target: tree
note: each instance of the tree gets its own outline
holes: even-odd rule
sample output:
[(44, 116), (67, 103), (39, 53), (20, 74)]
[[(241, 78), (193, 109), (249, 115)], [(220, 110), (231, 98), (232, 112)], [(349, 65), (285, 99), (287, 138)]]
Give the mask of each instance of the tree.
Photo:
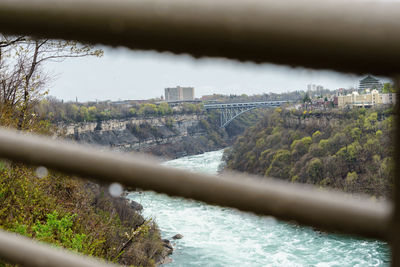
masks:
[(278, 178), (282, 178), (285, 179), (289, 177), (290, 167), (291, 162), (290, 160), (291, 156), (290, 151), (281, 149), (282, 150), (278, 150), (276, 154), (275, 154), (269, 167), (265, 173), (266, 176), (270, 176)]
[(2, 111), (6, 111), (13, 115), (17, 125), (13, 125), (20, 129), (27, 128), (29, 123), (33, 118), (32, 109), (45, 94), (46, 96), (45, 86), (50, 78), (43, 70), (44, 63), (48, 61), (61, 61), (67, 58), (90, 56), (102, 56), (103, 50), (95, 49), (89, 45), (81, 45), (74, 41), (53, 40), (45, 39), (37, 39), (29, 37), (11, 37), (4, 35), (0, 35), (0, 100)]
[(324, 172), (323, 168), (323, 164), (321, 160), (318, 158), (313, 158), (307, 165), (307, 173), (311, 183), (317, 183), (321, 181), (323, 177)]
[(303, 103), (307, 103), (311, 102), (311, 100), (308, 93), (306, 93), (303, 98), (302, 101)]
[(375, 112), (374, 112), (369, 115), (369, 116), (365, 118), (364, 123), (364, 128), (369, 131), (371, 131), (375, 130), (377, 125), (378, 119), (378, 114)]
[(348, 172), (347, 177), (346, 175), (345, 185), (347, 186), (344, 188), (350, 191), (351, 188), (355, 186), (354, 185), (357, 181), (358, 180), (358, 176), (356, 172)]
[(321, 140), (322, 134), (318, 129), (317, 131), (315, 131), (312, 135), (312, 141), (315, 143), (317, 143)]
[(158, 107), (158, 112), (159, 110), (160, 115), (165, 115), (172, 114), (172, 110), (171, 107), (167, 104), (169, 103), (162, 102), (164, 103), (160, 103)]
[(292, 156), (296, 159), (300, 158), (303, 155), (307, 153), (312, 141), (311, 137), (304, 137), (301, 139), (293, 141), (290, 147), (292, 152)]
[(157, 114), (157, 112), (158, 110), (156, 105), (155, 104), (147, 103), (142, 103), (138, 112), (139, 115), (144, 115), (144, 116), (152, 114)]
[(384, 83), (382, 90), (382, 93), (395, 93), (395, 88), (394, 90), (393, 84), (389, 83)]
[(358, 141), (361, 137), (362, 133), (360, 129), (357, 127), (356, 127), (352, 129), (350, 134), (352, 135), (350, 136), (354, 139), (352, 140)]

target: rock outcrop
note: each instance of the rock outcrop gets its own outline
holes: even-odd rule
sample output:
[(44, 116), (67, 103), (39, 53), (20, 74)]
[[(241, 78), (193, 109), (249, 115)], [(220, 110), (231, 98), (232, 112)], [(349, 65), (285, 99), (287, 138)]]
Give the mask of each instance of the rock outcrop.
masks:
[[(199, 125), (199, 121), (205, 116), (201, 115), (175, 115), (171, 116), (146, 118), (133, 118), (125, 120), (113, 120), (94, 122), (67, 124), (60, 124), (58, 128), (60, 129), (59, 134), (81, 143), (98, 145), (124, 151), (143, 151), (158, 154), (156, 149), (152, 148), (163, 145), (180, 143), (189, 138), (202, 136), (206, 133)], [(168, 157), (177, 157), (186, 151), (170, 151)], [(203, 152), (200, 148), (198, 152)]]
[(175, 240), (182, 239), (183, 237), (183, 235), (179, 234), (177, 234), (173, 236), (172, 239)]

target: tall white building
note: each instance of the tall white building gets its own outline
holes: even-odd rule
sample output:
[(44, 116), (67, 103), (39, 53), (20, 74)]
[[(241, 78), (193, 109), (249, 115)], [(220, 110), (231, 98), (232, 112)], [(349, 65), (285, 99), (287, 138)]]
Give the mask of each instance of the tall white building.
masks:
[(316, 85), (314, 84), (309, 84), (307, 85), (307, 89), (308, 93), (310, 91), (315, 91), (316, 89)]
[(325, 88), (321, 85), (312, 84), (308, 84), (307, 87), (307, 91), (320, 91), (324, 89)]
[(170, 88), (165, 88), (165, 99), (167, 102), (174, 101), (189, 101), (194, 100), (194, 87), (186, 87), (176, 86), (178, 87)]

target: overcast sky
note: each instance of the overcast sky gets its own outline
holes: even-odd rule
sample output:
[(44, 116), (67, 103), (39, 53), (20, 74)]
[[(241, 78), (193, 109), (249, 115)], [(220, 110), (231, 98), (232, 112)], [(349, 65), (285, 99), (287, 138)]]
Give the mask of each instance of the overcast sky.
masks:
[(138, 51), (134, 51), (122, 48), (115, 49), (102, 47), (105, 52), (102, 58), (90, 57), (66, 60), (58, 63), (51, 63), (46, 66), (47, 70), (56, 75), (50, 87), (50, 95), (66, 101), (73, 100), (77, 97), (79, 101), (141, 99), (147, 99), (161, 96), (164, 92), (164, 87), (191, 86), (195, 88), (195, 96), (199, 98), (203, 95), (216, 93), (225, 94), (257, 94), (273, 92), (277, 93), (285, 91), (306, 90), (308, 84), (313, 83), (331, 89), (354, 87), (358, 86), (359, 76), (341, 74), (328, 71), (314, 71), (301, 68), (293, 68), (268, 64), (259, 65), (220, 59), (206, 59), (196, 60), (188, 56), (178, 56), (170, 54)]

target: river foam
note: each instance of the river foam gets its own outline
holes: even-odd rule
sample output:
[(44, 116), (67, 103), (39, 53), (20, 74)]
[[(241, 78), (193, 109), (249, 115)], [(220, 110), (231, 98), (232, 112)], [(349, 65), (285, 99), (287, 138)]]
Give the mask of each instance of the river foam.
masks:
[[(166, 266), (317, 266), (321, 267), (330, 266), (389, 266), (390, 256), (389, 246), (384, 242), (354, 238), (317, 232), (310, 228), (293, 225), (281, 222), (271, 217), (264, 217), (242, 212), (232, 209), (209, 205), (196, 201), (182, 199), (152, 192), (135, 192), (128, 195), (128, 197), (142, 204), (144, 208), (144, 217), (155, 219), (161, 230), (163, 238), (170, 238), (177, 233), (183, 234), (183, 239), (171, 242), (175, 245), (175, 250), (172, 256), (173, 262)], [(186, 157), (166, 162), (165, 165), (213, 174), (217, 172), (221, 159), (223, 151), (215, 151), (199, 155)]]

